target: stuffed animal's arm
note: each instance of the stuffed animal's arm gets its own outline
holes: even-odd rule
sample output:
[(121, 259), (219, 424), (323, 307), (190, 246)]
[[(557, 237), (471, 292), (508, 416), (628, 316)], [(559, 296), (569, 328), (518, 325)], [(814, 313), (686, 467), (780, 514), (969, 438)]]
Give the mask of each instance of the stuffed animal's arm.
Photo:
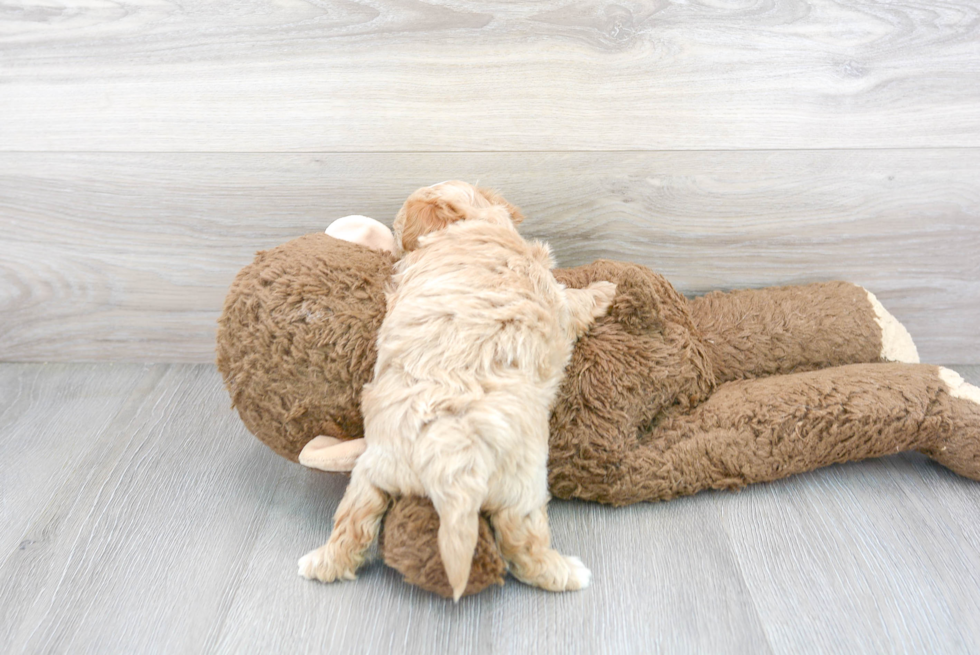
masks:
[(919, 361), (916, 348), (907, 330), (864, 288), (844, 281), (806, 285), (735, 291), (727, 293), (714, 292), (690, 301), (690, 312), (701, 333), (718, 382), (819, 369), (849, 364), (886, 361), (915, 363)]
[(366, 448), (366, 444), (363, 438), (344, 440), (322, 435), (314, 438), (303, 447), (298, 459), (299, 463), (307, 467), (330, 472), (350, 472), (353, 468), (356, 461)]
[[(438, 543), (439, 517), (429, 498), (407, 496), (395, 498), (384, 518), (379, 543), (379, 551), (386, 564), (400, 572), (407, 582), (447, 598), (453, 598), (453, 592), (440, 556)], [(464, 595), (476, 594), (492, 584), (503, 584), (506, 566), (499, 552), (487, 517), (481, 513), (479, 520), (479, 532), (469, 579)]]

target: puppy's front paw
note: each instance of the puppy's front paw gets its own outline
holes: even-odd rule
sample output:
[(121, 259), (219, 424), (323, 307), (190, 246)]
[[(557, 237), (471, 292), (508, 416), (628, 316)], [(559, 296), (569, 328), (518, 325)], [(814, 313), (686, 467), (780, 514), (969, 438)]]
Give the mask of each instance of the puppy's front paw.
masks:
[(566, 556), (565, 559), (569, 567), (568, 579), (565, 588), (566, 591), (577, 590), (587, 588), (590, 584), (592, 575), (591, 572), (578, 557), (572, 556)]
[(599, 317), (605, 315), (616, 294), (617, 285), (607, 281), (598, 281), (590, 284), (588, 288), (593, 294), (595, 305), (593, 312), (593, 317)]
[(339, 579), (352, 580), (356, 578), (355, 571), (352, 567), (341, 567), (330, 554), (328, 546), (324, 546), (310, 552), (301, 558), (298, 563), (299, 575), (308, 579), (316, 579), (322, 582), (332, 582)]

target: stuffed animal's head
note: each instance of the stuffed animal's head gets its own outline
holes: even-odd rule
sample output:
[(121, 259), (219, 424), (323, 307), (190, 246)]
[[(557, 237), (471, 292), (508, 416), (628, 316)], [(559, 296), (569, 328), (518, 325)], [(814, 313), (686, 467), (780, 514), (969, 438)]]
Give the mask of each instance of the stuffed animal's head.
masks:
[[(217, 333), (217, 364), (236, 408), (247, 428), (277, 453), (296, 462), (314, 437), (322, 436), (319, 446), (334, 445), (364, 436), (359, 404), (361, 389), (371, 378), (376, 357), (375, 339), (385, 313), (385, 288), (395, 259), (383, 249), (370, 248), (321, 233), (304, 236), (267, 251), (257, 253), (255, 260), (238, 273), (226, 298)], [(388, 229), (367, 219), (350, 222), (343, 229), (382, 240)], [(358, 452), (334, 452), (334, 459), (348, 460), (351, 467)]]

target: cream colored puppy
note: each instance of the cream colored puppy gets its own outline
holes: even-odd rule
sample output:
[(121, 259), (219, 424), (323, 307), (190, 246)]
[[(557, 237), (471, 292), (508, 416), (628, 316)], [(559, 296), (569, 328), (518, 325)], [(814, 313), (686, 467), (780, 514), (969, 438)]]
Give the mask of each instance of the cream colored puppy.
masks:
[(578, 558), (563, 556), (551, 548), (546, 511), (549, 415), (575, 340), (608, 308), (616, 286), (600, 281), (583, 290), (567, 289), (552, 276), (553, 263), (547, 245), (523, 241), (514, 226), (522, 217), (518, 210), (492, 193), (455, 181), (420, 189), (407, 200), (395, 222), (395, 249), (405, 255), (396, 265), (387, 300), (387, 313), (380, 330), (374, 379), (362, 392), (366, 448), (353, 468), (351, 480), (336, 513), (334, 529), (327, 544), (299, 560), (300, 575), (325, 581), (353, 578), (375, 536), (390, 495), (427, 495), (440, 515), (439, 550), (456, 600), (465, 591), (477, 539), (479, 511), (489, 511), (500, 549), (512, 574), (524, 582), (557, 592), (587, 587), (591, 574)]

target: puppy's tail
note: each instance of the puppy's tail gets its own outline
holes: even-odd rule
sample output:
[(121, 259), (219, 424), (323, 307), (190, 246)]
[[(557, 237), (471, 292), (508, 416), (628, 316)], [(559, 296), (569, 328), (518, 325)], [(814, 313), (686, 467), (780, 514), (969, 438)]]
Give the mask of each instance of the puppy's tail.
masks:
[(480, 502), (461, 496), (443, 498), (441, 502), (434, 502), (440, 518), (440, 525), (438, 533), (438, 541), (440, 553), (453, 594), (454, 601), (458, 601), (466, 589), (468, 581), (478, 537)]
[(479, 452), (478, 438), (466, 431), (458, 420), (436, 421), (430, 428), (429, 435), (436, 446), (424, 469), (423, 484), (435, 507), (440, 519), (438, 535), (439, 550), (455, 600), (459, 600), (467, 586), (479, 531), (479, 512), (487, 497), (489, 475)]

